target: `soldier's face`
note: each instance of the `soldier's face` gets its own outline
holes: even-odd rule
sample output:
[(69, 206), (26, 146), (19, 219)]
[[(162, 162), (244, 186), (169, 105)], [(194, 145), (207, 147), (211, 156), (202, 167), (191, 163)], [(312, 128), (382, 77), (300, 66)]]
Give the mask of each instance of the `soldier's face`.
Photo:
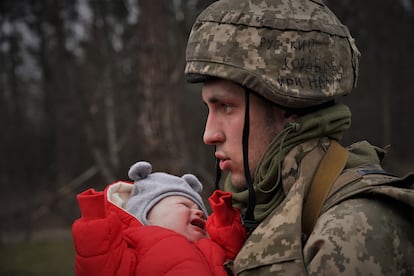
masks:
[[(219, 162), (220, 169), (231, 173), (232, 184), (237, 188), (246, 188), (246, 182), (244, 173), (242, 147), (242, 136), (244, 124), (245, 104), (245, 92), (242, 87), (232, 82), (225, 80), (208, 81), (203, 84), (202, 93), (203, 102), (207, 105), (209, 113), (206, 122), (203, 139), (205, 144), (216, 146), (216, 150), (215, 155)], [(250, 131), (248, 149), (249, 147), (249, 167), (252, 177), (261, 158), (270, 142), (283, 128), (284, 120), (284, 111), (275, 107), (269, 113), (269, 108), (265, 101), (254, 94), (250, 94)]]

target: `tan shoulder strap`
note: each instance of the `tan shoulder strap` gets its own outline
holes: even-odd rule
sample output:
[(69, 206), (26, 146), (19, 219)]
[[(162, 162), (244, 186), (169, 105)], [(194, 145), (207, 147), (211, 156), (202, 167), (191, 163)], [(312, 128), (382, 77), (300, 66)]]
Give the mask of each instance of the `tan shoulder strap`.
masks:
[(349, 152), (338, 143), (336, 141), (332, 140), (328, 150), (322, 158), (311, 184), (306, 200), (303, 207), (302, 218), (302, 229), (308, 238), (311, 233), (320, 213), (321, 208), (330, 190), (332, 185), (340, 174), (344, 168), (348, 158)]

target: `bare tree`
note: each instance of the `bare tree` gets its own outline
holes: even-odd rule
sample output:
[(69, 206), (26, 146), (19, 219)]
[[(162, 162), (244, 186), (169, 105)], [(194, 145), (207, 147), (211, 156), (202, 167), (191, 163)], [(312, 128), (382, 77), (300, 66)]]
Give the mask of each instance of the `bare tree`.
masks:
[(177, 48), (178, 40), (182, 40), (182, 30), (177, 29), (177, 23), (171, 1), (165, 0), (161, 1), (141, 0), (139, 4), (140, 16), (138, 35), (140, 39), (140, 80), (141, 84), (136, 91), (142, 96), (139, 105), (138, 129), (142, 132), (143, 142), (146, 146), (144, 156), (156, 163), (158, 168), (172, 170), (176, 169), (177, 164), (182, 163), (186, 157), (182, 145), (181, 135), (184, 131), (180, 122), (180, 117), (177, 112), (178, 98), (183, 86), (179, 84), (182, 80), (184, 48)]

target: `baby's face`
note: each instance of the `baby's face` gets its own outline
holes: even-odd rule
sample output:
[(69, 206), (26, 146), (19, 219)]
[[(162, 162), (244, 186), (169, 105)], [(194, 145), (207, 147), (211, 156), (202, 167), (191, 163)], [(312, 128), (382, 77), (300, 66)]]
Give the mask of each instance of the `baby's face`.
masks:
[(196, 203), (189, 199), (183, 196), (168, 196), (160, 201), (152, 208), (148, 214), (147, 219), (150, 225), (155, 225), (167, 228), (183, 235), (190, 241), (193, 242), (197, 241), (203, 238), (207, 238), (208, 236), (206, 229), (206, 219), (204, 214)]

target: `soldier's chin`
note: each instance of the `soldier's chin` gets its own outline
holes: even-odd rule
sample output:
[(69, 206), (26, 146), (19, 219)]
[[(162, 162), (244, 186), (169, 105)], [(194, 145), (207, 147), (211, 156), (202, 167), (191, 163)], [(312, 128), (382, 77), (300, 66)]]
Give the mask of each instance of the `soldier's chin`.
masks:
[(241, 191), (247, 189), (246, 179), (245, 178), (243, 174), (243, 176), (239, 175), (234, 175), (232, 174), (230, 175), (231, 179), (231, 183), (233, 187), (237, 190)]

